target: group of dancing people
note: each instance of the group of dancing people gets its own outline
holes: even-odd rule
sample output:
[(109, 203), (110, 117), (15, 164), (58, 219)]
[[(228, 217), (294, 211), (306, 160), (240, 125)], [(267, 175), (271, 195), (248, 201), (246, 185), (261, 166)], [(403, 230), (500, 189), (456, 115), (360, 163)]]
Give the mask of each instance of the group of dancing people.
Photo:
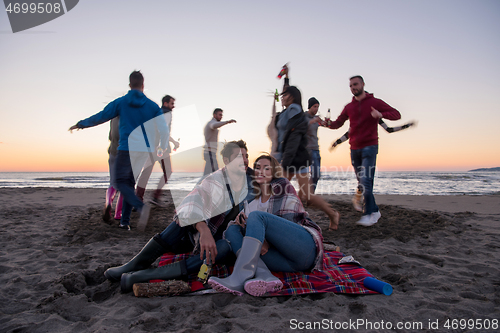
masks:
[[(368, 226), (375, 224), (381, 216), (373, 196), (373, 181), (378, 144), (377, 126), (385, 124), (381, 119), (400, 120), (400, 112), (365, 91), (363, 77), (357, 76), (350, 78), (350, 88), (354, 97), (335, 121), (325, 121), (316, 116), (319, 104), (315, 97), (308, 100), (309, 112), (303, 112), (301, 93), (297, 87), (289, 85), (288, 68), (286, 68), (284, 89), (280, 95), (284, 111), (277, 113), (274, 97), (272, 119), (268, 131), (272, 144), (271, 153), (258, 156), (250, 169), (247, 145), (243, 140), (226, 142), (220, 153), (225, 166), (219, 169), (214, 155), (216, 151), (208, 140), (205, 148), (206, 176), (181, 202), (172, 221), (164, 231), (152, 237), (139, 253), (124, 265), (107, 269), (104, 276), (113, 281), (121, 281), (121, 291), (130, 292), (134, 283), (158, 279), (166, 280), (184, 278), (199, 271), (203, 262), (234, 264), (233, 273), (227, 278), (210, 277), (208, 284), (218, 291), (241, 295), (246, 292), (257, 297), (282, 288), (282, 283), (270, 271), (295, 272), (319, 270), (323, 268), (323, 238), (321, 228), (309, 218), (303, 203), (323, 210), (330, 218), (329, 229), (338, 229), (340, 214), (322, 198), (314, 193), (319, 175), (312, 170), (312, 179), (309, 175), (312, 154), (313, 168), (319, 166), (319, 153), (315, 158), (312, 152), (320, 146), (311, 146), (310, 137), (317, 138), (317, 127), (340, 128), (348, 118), (351, 129), (332, 145), (336, 146), (349, 138), (351, 146), (351, 157), (364, 204), (361, 208), (363, 214), (358, 224)], [(134, 192), (135, 178), (129, 148), (129, 137), (134, 135), (133, 129), (141, 128), (147, 142), (144, 124), (165, 114), (162, 110), (143, 94), (143, 78), (141, 72), (133, 72), (130, 77), (130, 90), (127, 95), (112, 102), (101, 112), (77, 123), (70, 130), (95, 126), (119, 116), (119, 142), (113, 168), (115, 172), (114, 183), (124, 198), (122, 218), (130, 218), (131, 207), (137, 207), (143, 219), (144, 204)], [(158, 135), (154, 144), (168, 153), (168, 141), (173, 142), (166, 121), (156, 121), (152, 123)], [(166, 252), (177, 253), (193, 253), (187, 259), (157, 268), (149, 267)], [(221, 122), (223, 110), (215, 109), (213, 119), (205, 129), (205, 133), (217, 137), (219, 127), (236, 121)], [(289, 181), (295, 176), (299, 185), (298, 193)], [(146, 144), (151, 157), (150, 144)]]

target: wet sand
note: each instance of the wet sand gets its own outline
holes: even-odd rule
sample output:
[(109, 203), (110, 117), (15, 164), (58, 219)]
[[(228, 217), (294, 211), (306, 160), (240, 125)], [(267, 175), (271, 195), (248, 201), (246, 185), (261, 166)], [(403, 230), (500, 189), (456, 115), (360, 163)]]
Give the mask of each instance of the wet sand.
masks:
[[(350, 205), (350, 197), (332, 195), (326, 197), (342, 214), (339, 231), (326, 231), (329, 222), (323, 213), (308, 209), (310, 216), (323, 228), (325, 241), (336, 242), (346, 255), (352, 255), (377, 278), (392, 284), (394, 291), (391, 296), (371, 295), (314, 294), (302, 296), (268, 297), (257, 298), (247, 295), (240, 297), (224, 294), (146, 298), (137, 298), (130, 294), (121, 294), (119, 284), (107, 281), (102, 274), (108, 267), (122, 264), (134, 256), (154, 234), (163, 230), (170, 222), (174, 212), (172, 198), (165, 194), (166, 207), (153, 209), (150, 221), (144, 234), (134, 230), (127, 232), (102, 221), (101, 216), (105, 190), (99, 189), (30, 188), (22, 189), (1, 188), (0, 193), (0, 332), (188, 332), (275, 332), (294, 331), (337, 331), (334, 325), (344, 325), (344, 332), (386, 332), (389, 322), (395, 332), (463, 332), (444, 327), (447, 320), (473, 319), (499, 323), (500, 315), (500, 196), (376, 196), (382, 215), (378, 224), (368, 228), (355, 225), (360, 216)], [(138, 215), (133, 213), (132, 226), (137, 223)], [(324, 325), (305, 330), (316, 322)], [(471, 331), (486, 331), (475, 325)], [(405, 329), (404, 325), (413, 325), (415, 329)], [(395, 329), (399, 322), (403, 329)]]

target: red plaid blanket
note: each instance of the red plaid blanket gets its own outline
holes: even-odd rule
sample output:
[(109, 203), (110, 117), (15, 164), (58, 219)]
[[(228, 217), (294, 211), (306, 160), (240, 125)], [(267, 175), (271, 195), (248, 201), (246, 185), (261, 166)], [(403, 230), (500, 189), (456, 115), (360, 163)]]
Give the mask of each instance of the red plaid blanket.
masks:
[[(264, 296), (272, 296), (293, 295), (330, 292), (336, 293), (355, 294), (376, 294), (377, 292), (364, 288), (363, 281), (365, 277), (374, 277), (365, 268), (353, 263), (349, 263), (337, 265), (338, 260), (345, 256), (341, 252), (329, 251), (324, 251), (324, 270), (306, 273), (302, 272), (298, 273), (294, 273), (272, 272), (276, 277), (280, 278), (283, 283), (283, 289), (277, 292), (269, 293)], [(189, 254), (181, 254), (177, 255), (171, 254), (164, 254), (160, 261), (159, 266), (163, 266), (189, 257)], [(219, 277), (227, 277), (230, 273), (230, 269), (224, 265), (213, 265), (211, 275)], [(190, 285), (197, 280), (196, 274), (191, 274), (187, 280)]]

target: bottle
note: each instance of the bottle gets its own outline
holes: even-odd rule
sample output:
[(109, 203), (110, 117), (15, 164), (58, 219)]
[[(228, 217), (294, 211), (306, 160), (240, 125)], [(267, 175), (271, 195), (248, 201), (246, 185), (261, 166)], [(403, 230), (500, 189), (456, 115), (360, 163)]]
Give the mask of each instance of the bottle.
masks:
[(161, 158), (163, 155), (164, 150), (159, 146), (158, 145), (157, 152), (157, 156)]
[(331, 112), (329, 107), (326, 117), (325, 118), (326, 127), (327, 126), (329, 127), (331, 123)]
[(198, 280), (204, 284), (206, 283), (210, 274), (212, 267), (212, 263), (207, 264), (206, 259), (204, 259), (203, 263), (200, 268), (200, 270), (198, 274)]
[(276, 103), (277, 102), (279, 102), (279, 96), (278, 89), (276, 89), (275, 94)]

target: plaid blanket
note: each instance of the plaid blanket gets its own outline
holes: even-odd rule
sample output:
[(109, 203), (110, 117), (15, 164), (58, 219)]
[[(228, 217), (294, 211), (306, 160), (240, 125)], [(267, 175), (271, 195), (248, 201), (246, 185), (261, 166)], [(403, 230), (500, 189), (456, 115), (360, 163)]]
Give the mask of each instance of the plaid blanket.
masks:
[[(325, 251), (323, 260), (324, 270), (321, 271), (293, 273), (273, 272), (276, 277), (280, 278), (283, 283), (283, 289), (277, 292), (269, 293), (264, 296), (276, 296), (331, 292), (335, 293), (354, 294), (376, 294), (377, 292), (368, 289), (363, 286), (363, 280), (367, 277), (374, 277), (366, 269), (354, 263), (338, 264), (336, 263), (345, 256), (340, 252), (330, 251)], [(164, 254), (160, 261), (159, 266), (163, 266), (189, 257), (189, 254)], [(228, 277), (233, 268), (223, 265), (213, 265), (211, 273), (212, 276), (223, 277)], [(191, 274), (188, 279), (188, 283), (192, 286), (197, 279), (196, 274)]]

